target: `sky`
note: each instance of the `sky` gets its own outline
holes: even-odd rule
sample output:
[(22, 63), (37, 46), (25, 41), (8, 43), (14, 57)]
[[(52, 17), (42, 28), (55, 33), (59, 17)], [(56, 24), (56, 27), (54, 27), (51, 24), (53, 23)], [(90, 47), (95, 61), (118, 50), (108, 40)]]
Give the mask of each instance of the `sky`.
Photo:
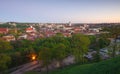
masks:
[(70, 21), (74, 23), (116, 23), (120, 22), (120, 0), (0, 0), (0, 22), (30, 22), (47, 23), (65, 23)]

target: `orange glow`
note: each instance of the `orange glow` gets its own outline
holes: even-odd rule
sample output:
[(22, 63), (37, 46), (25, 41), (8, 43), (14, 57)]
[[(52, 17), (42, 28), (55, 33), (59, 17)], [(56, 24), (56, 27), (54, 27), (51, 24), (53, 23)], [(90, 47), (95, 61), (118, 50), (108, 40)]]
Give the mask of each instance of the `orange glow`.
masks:
[(32, 58), (32, 60), (35, 60), (36, 58), (37, 57), (33, 55)]

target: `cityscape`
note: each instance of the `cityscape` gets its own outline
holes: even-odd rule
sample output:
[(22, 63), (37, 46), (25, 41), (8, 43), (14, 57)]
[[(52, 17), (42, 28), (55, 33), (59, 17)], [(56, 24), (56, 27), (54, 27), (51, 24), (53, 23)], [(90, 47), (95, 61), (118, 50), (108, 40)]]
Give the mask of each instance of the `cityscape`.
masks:
[(0, 74), (120, 74), (120, 33), (120, 8), (119, 10), (120, 5), (120, 1), (118, 0), (81, 0), (77, 1), (71, 0), (70, 1), (66, 0), (57, 0), (59, 1), (53, 0), (33, 0), (35, 1), (29, 0), (19, 0), (21, 1), (15, 0), (1, 0), (0, 3), (0, 59)]

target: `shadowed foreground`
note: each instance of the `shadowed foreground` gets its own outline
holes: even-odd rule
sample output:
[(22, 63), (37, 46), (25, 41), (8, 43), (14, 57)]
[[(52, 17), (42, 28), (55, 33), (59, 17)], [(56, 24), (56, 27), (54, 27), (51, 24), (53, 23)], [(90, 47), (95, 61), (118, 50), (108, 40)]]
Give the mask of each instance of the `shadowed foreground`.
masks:
[[(97, 63), (92, 64), (78, 65), (70, 66), (66, 68), (62, 69), (60, 69), (53, 71), (49, 72), (49, 74), (120, 74), (120, 57), (115, 57), (117, 58), (113, 58), (109, 60), (104, 61)], [(46, 74), (46, 73), (32, 72), (27, 72), (24, 74)]]

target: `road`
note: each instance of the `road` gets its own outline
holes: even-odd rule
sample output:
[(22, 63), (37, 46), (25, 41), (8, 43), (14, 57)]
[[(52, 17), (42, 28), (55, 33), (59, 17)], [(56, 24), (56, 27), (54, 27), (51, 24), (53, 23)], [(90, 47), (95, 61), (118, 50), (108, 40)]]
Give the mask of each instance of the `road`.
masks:
[(34, 61), (29, 63), (28, 63), (21, 66), (21, 68), (20, 68), (15, 71), (9, 74), (23, 74), (24, 72), (32, 70), (40, 66), (41, 65), (37, 62), (39, 61)]

